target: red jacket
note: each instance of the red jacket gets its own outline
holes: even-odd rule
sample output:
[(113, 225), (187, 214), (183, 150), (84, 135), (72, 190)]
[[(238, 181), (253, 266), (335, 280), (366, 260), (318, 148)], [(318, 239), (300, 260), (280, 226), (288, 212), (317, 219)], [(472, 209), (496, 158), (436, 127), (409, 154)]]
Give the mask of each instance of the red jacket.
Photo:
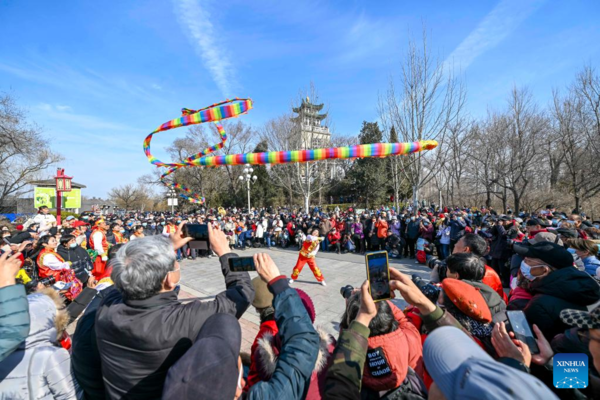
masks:
[[(363, 378), (363, 385), (373, 390), (380, 391), (386, 391), (396, 388), (404, 381), (409, 365), (421, 377), (423, 373), (422, 346), (421, 336), (417, 328), (404, 314), (401, 310), (388, 301), (388, 302), (399, 325), (397, 330), (387, 334), (368, 338), (367, 358), (365, 364)], [(370, 363), (380, 364), (376, 367), (370, 368)]]
[(486, 265), (485, 268), (485, 274), (482, 280), (482, 282), (490, 287), (498, 293), (498, 294), (503, 300), (507, 304), (508, 300), (503, 288), (501, 280), (499, 276), (494, 269)]
[(336, 244), (340, 241), (341, 237), (340, 233), (336, 229), (336, 232), (330, 232), (328, 235), (328, 240), (331, 245)]

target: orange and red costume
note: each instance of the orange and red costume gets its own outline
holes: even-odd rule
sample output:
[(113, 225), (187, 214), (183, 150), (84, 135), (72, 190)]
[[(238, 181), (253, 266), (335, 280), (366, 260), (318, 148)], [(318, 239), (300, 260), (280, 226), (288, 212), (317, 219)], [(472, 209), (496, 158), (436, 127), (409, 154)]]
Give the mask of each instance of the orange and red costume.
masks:
[(64, 259), (55, 251), (44, 248), (39, 254), (36, 261), (38, 266), (39, 277), (41, 278), (54, 277), (56, 282), (62, 281), (63, 282), (71, 283), (71, 287), (66, 291), (65, 296), (68, 300), (72, 300), (80, 294), (83, 289), (81, 282), (76, 278), (73, 270), (69, 268), (59, 269), (53, 269), (46, 265), (44, 265), (44, 258), (48, 255), (53, 255), (60, 263), (65, 263)]
[(293, 270), (291, 277), (292, 280), (296, 280), (301, 272), (305, 264), (308, 264), (315, 277), (318, 282), (323, 282), (324, 278), (320, 270), (316, 264), (315, 257), (319, 249), (320, 242), (325, 239), (320, 237), (307, 236), (306, 240), (304, 241), (296, 264)]
[[(95, 249), (102, 248), (103, 252), (98, 251), (98, 255), (94, 261), (94, 267), (92, 273), (95, 277), (103, 275), (106, 265), (106, 258), (108, 254), (109, 244), (106, 238), (106, 234), (103, 229), (96, 226), (92, 229), (92, 233), (89, 239), (90, 248)], [(101, 234), (101, 243), (96, 243), (96, 239), (93, 237), (97, 236), (97, 232)]]

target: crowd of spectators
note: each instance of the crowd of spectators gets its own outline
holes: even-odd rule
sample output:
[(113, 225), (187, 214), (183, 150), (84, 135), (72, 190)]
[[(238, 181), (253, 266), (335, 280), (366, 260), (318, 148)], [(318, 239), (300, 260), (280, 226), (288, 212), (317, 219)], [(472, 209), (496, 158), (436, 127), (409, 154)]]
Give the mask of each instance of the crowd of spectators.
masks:
[[(112, 215), (85, 215), (65, 219), (59, 227), (47, 208), (21, 226), (4, 224), (0, 260), (0, 398), (263, 399), (507, 399), (600, 398), (600, 286), (597, 281), (600, 223), (576, 212), (562, 213), (550, 207), (534, 213), (498, 213), (490, 209), (459, 208), (443, 209), (434, 207), (367, 210), (309, 210), (266, 209), (254, 210), (222, 209), (175, 215), (135, 212)], [(267, 252), (253, 254), (258, 277), (252, 280), (247, 272), (231, 272), (228, 261), (249, 247), (299, 247), (307, 234), (316, 230), (323, 239), (322, 250), (340, 253), (386, 250), (392, 258), (409, 258), (432, 268), (429, 282), (390, 268), (390, 290), (408, 305), (403, 310), (393, 300), (373, 301), (367, 280), (360, 288), (344, 287), (340, 299), (345, 306), (337, 338), (314, 326), (317, 309), (308, 294), (292, 287)], [(225, 289), (211, 300), (178, 299), (181, 261), (199, 257), (218, 257)], [(560, 353), (584, 353), (590, 361), (588, 387), (558, 388), (552, 377), (553, 355)], [(261, 324), (249, 354), (240, 354), (242, 330), (238, 321), (251, 305), (259, 312)], [(506, 314), (521, 310), (536, 336), (529, 344), (516, 338)], [(191, 245), (183, 226), (194, 223), (208, 224), (208, 246), (200, 250)], [(92, 226), (106, 232), (108, 251), (90, 239)], [(107, 261), (103, 274), (93, 274), (93, 259)], [(75, 324), (74, 334), (66, 334), (68, 324)]]

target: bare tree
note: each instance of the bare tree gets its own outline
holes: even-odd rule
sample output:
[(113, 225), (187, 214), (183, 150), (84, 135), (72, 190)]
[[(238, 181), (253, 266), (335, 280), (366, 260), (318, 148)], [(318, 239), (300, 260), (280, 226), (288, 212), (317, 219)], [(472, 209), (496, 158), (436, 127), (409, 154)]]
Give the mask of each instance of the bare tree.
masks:
[(50, 143), (42, 134), (41, 129), (32, 123), (28, 122), (28, 116), (25, 111), (17, 106), (13, 97), (8, 94), (0, 94), (0, 207), (9, 198), (16, 198), (22, 195), (27, 191), (29, 182), (40, 178), (47, 168), (61, 161), (62, 157), (50, 149)]
[[(267, 142), (268, 148), (277, 151), (287, 149), (299, 149), (301, 145), (301, 141), (299, 135), (295, 134), (295, 124), (292, 120), (292, 114), (286, 114), (270, 120), (265, 124), (261, 132), (261, 139)], [(274, 183), (278, 186), (284, 189), (288, 197), (290, 207), (295, 203), (294, 198), (294, 194), (298, 191), (295, 186), (296, 180), (295, 176), (297, 169), (296, 165), (292, 164), (279, 164), (270, 166), (269, 171)]]
[(123, 208), (127, 210), (137, 209), (141, 208), (143, 204), (147, 201), (148, 197), (143, 189), (132, 184), (127, 184), (122, 186), (116, 187), (110, 190), (108, 194), (109, 198), (116, 203), (118, 207)]
[(477, 195), (481, 190), (485, 195), (485, 206), (489, 209), (492, 205), (492, 198), (496, 193), (497, 184), (493, 183), (497, 176), (496, 167), (496, 163), (498, 151), (497, 149), (502, 143), (497, 141), (497, 137), (489, 134), (490, 130), (478, 124), (471, 129), (472, 137), (470, 159), (473, 166), (470, 180), (472, 188), (476, 188), (474, 194)]
[(413, 203), (418, 204), (420, 189), (432, 179), (439, 168), (443, 168), (447, 150), (444, 145), (448, 130), (459, 118), (465, 102), (465, 90), (452, 71), (440, 60), (431, 56), (425, 32), (423, 32), (422, 42), (420, 46), (411, 40), (401, 70), (400, 89), (391, 78), (389, 87), (385, 97), (379, 99), (379, 113), (385, 132), (390, 132), (392, 125), (396, 130), (401, 141), (408, 142), (427, 140), (436, 140), (441, 144), (436, 151), (422, 152), (398, 158), (401, 172), (413, 188)]
[(530, 92), (527, 88), (519, 89), (514, 86), (509, 98), (507, 112), (500, 117), (496, 125), (496, 134), (502, 132), (502, 139), (498, 138), (503, 145), (499, 149), (497, 163), (497, 176), (492, 182), (511, 193), (514, 201), (514, 208), (517, 213), (520, 208), (520, 202), (532, 182), (536, 170), (544, 156), (539, 144), (543, 142), (548, 129), (548, 121), (541, 112), (539, 112)]
[(596, 157), (600, 156), (600, 77), (592, 66), (588, 65), (577, 75), (575, 84), (570, 89), (575, 92), (581, 102), (580, 116), (582, 121), (582, 127), (589, 140), (589, 145), (594, 151)]
[(598, 172), (600, 165), (600, 158), (595, 156), (593, 152), (593, 146), (590, 142), (591, 137), (583, 133), (587, 131), (588, 122), (585, 117), (585, 113), (582, 109), (586, 107), (582, 97), (572, 90), (565, 97), (561, 97), (556, 90), (553, 94), (553, 105), (552, 114), (556, 122), (557, 138), (566, 168), (565, 177), (560, 183), (567, 192), (573, 196), (575, 209), (580, 209), (582, 201), (588, 200), (600, 193), (600, 179)]

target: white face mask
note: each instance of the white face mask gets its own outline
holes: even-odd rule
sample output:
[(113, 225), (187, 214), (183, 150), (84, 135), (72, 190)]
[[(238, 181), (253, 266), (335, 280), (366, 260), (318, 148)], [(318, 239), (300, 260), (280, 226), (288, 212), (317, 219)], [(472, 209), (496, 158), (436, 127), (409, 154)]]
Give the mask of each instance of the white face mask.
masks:
[(522, 261), (520, 268), (520, 270), (523, 276), (530, 281), (532, 281), (536, 279), (536, 277), (531, 274), (531, 269), (532, 267), (528, 265), (525, 261)]

